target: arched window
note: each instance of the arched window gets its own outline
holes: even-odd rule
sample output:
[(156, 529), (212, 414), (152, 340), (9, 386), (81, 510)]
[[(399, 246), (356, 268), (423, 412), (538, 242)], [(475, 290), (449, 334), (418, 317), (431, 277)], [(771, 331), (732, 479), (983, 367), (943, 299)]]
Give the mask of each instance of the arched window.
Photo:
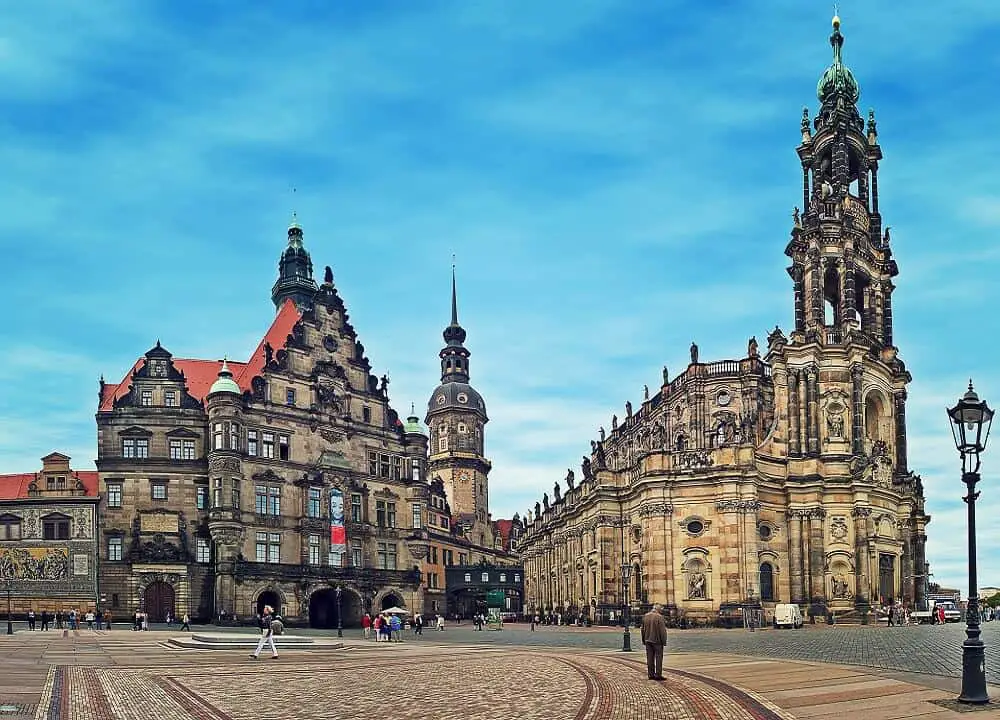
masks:
[(760, 591), (760, 597), (762, 601), (775, 601), (773, 567), (769, 562), (765, 562), (760, 565), (759, 571)]
[(634, 599), (640, 602), (644, 602), (643, 593), (643, 586), (641, 568), (639, 564), (635, 564), (632, 569), (632, 572), (634, 580)]
[(840, 275), (836, 267), (831, 267), (827, 269), (823, 282), (823, 290), (825, 302), (825, 310), (824, 319), (825, 323), (829, 328), (840, 324), (841, 302)]
[(687, 449), (687, 438), (683, 434), (679, 434), (676, 438), (676, 448), (679, 452)]
[(888, 424), (891, 420), (882, 393), (877, 391), (872, 391), (867, 396), (865, 402), (865, 435), (872, 444), (880, 440), (888, 442)]

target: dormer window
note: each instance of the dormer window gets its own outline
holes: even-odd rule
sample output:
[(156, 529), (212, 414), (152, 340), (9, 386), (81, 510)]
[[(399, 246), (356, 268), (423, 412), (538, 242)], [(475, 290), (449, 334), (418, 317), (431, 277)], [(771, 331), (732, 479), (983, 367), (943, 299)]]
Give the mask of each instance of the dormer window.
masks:
[(152, 398), (152, 389), (144, 389), (140, 391), (140, 405), (145, 407), (153, 405)]
[(168, 390), (164, 392), (164, 405), (167, 407), (177, 407), (177, 395), (176, 391), (172, 390)]
[(162, 360), (154, 360), (150, 362), (150, 369), (149, 373), (151, 377), (165, 377), (167, 373), (166, 363)]

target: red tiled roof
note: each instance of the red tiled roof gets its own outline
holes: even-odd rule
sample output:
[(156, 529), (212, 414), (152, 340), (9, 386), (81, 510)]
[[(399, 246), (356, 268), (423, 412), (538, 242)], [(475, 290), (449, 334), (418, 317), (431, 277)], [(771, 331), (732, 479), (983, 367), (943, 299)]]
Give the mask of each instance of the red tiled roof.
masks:
[(501, 536), (504, 546), (507, 547), (509, 543), (513, 521), (502, 519), (494, 522), (496, 532)]
[[(281, 307), (271, 326), (247, 363), (227, 361), (235, 380), (244, 391), (249, 391), (252, 379), (263, 371), (265, 358), (264, 345), (269, 344), (275, 352), (285, 347), (287, 337), (301, 316), (293, 301), (288, 299)], [(175, 368), (184, 374), (189, 394), (202, 401), (217, 378), (222, 362), (217, 360), (181, 359), (173, 357), (172, 361)], [(140, 358), (129, 370), (119, 384), (105, 384), (99, 410), (106, 411), (113, 409), (114, 401), (128, 392), (132, 374), (144, 365), (146, 358)]]
[[(23, 473), (19, 474), (6, 474), (0, 475), (0, 500), (10, 500), (29, 497), (28, 490), (30, 483), (41, 475), (34, 473)], [(98, 471), (71, 471), (70, 477), (80, 480), (85, 488), (86, 495), (94, 497), (98, 495)]]

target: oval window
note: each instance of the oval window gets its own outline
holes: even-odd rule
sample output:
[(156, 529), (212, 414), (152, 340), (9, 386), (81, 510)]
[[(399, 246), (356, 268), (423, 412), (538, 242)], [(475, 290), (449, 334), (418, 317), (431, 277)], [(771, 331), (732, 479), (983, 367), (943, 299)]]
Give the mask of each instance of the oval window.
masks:
[(761, 525), (758, 529), (759, 538), (764, 541), (770, 540), (772, 536), (772, 530), (769, 526), (765, 525)]
[(464, 393), (460, 393), (457, 397), (458, 402), (463, 403), (467, 403), (468, 401), (468, 395)]
[(687, 530), (690, 534), (695, 535), (701, 534), (704, 530), (704, 526), (702, 522), (698, 520), (691, 520), (687, 525)]

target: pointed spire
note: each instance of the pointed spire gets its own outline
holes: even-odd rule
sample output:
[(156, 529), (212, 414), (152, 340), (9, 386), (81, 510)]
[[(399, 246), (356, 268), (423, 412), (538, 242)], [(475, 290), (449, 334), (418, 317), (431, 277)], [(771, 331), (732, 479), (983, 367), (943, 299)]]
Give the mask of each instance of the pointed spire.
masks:
[(446, 343), (450, 346), (462, 346), (466, 338), (466, 332), (461, 326), (458, 321), (457, 300), (457, 290), (455, 266), (453, 255), (452, 276), (451, 301), (451, 321), (444, 331), (443, 336)]
[(210, 388), (209, 395), (216, 393), (229, 393), (237, 395), (243, 394), (238, 384), (234, 381), (232, 373), (228, 367), (227, 358), (224, 357), (218, 375), (217, 379)]
[(457, 327), (459, 326), (458, 322), (457, 303), (456, 274), (456, 266), (454, 260), (454, 256), (453, 254), (452, 273), (452, 294), (451, 301), (452, 305), (451, 314), (451, 325)]

